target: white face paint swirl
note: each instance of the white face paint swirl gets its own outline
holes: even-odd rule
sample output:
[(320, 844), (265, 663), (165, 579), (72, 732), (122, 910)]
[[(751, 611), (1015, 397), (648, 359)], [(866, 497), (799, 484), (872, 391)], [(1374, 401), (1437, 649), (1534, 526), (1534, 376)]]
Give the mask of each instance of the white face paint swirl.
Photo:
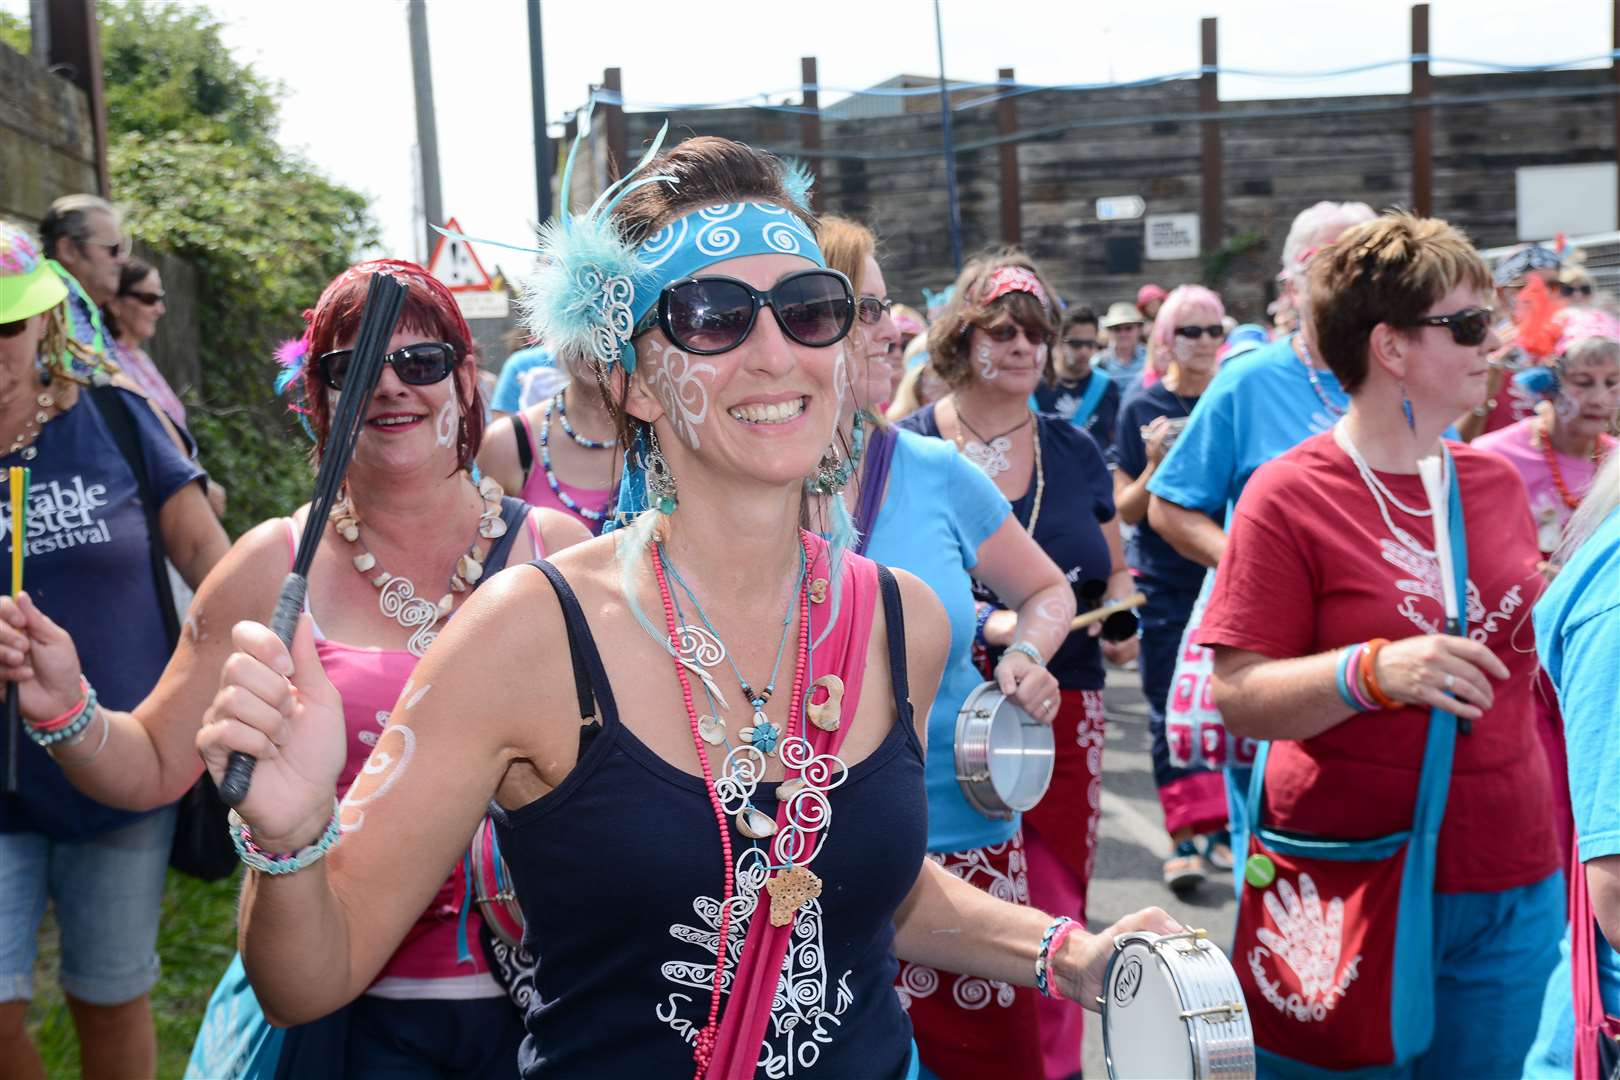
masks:
[(454, 445), (457, 425), (457, 404), (453, 395), (443, 405), (438, 412), (436, 420), (436, 444), (441, 447), (449, 447)]
[(704, 362), (693, 362), (684, 351), (650, 342), (650, 351), (657, 360), (649, 379), (650, 385), (679, 437), (694, 451), (700, 447), (699, 430), (706, 420), (710, 405), (709, 383), (717, 372), (714, 366)]
[(363, 825), (367, 807), (395, 784), (407, 767), (415, 749), (415, 735), (411, 728), (402, 724), (392, 724), (377, 737), (374, 749), (342, 800), (339, 811), (340, 832), (347, 833), (358, 831)]
[(982, 379), (989, 381), (996, 379), (999, 373), (992, 363), (991, 356), (991, 347), (987, 344), (982, 344), (977, 351), (977, 359)]
[(840, 344), (835, 357), (834, 376), (835, 390), (840, 412), (845, 400), (849, 386), (847, 374), (847, 357), (844, 344)]
[(1192, 341), (1184, 337), (1176, 336), (1172, 348), (1172, 353), (1178, 361), (1185, 362), (1193, 356), (1195, 346)]

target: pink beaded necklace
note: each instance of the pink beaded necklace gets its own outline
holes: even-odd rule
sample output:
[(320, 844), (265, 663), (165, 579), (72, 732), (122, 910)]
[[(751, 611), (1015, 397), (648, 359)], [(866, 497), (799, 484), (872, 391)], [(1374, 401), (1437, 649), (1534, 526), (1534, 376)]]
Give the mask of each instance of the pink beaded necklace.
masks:
[[(706, 1025), (696, 1036), (693, 1054), (697, 1067), (694, 1080), (702, 1080), (709, 1066), (718, 1033), (721, 989), (723, 983), (735, 876), (729, 821), (717, 791), (713, 771), (706, 754), (691, 685), (684, 666), (680, 662), (680, 637), (672, 598), (658, 544), (652, 544), (652, 557), (672, 650), (677, 658), (674, 664), (709, 800), (715, 816), (722, 846), (724, 879), (717, 939), (716, 960)], [(803, 729), (804, 681), (809, 651), (810, 574), (806, 572), (801, 587), (799, 629), (799, 643), (785, 735), (790, 740)], [(813, 557), (807, 537), (801, 532), (806, 567), (813, 566)]]

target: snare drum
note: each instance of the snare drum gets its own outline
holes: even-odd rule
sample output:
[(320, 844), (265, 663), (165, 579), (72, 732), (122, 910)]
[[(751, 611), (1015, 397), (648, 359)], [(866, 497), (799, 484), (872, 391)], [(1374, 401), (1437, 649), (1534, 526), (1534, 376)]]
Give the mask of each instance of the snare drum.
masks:
[(469, 853), (469, 886), (480, 916), (498, 940), (513, 948), (520, 944), (525, 926), (524, 915), (516, 899), (512, 880), (500, 853), (491, 819), (486, 815), (475, 832)]
[(959, 711), (955, 735), (956, 775), (965, 798), (978, 811), (992, 818), (1006, 819), (1037, 805), (1051, 783), (1056, 747), (1051, 725), (1040, 723), (1002, 694), (995, 682), (985, 682), (969, 694)]
[(1165, 936), (1144, 932), (1119, 935), (1104, 978), (1102, 1009), (1105, 1054), (1109, 1077), (1119, 1080), (1203, 1080), (1207, 1078), (1253, 1078), (1257, 1074), (1252, 1029), (1239, 981), (1226, 955), (1199, 930)]

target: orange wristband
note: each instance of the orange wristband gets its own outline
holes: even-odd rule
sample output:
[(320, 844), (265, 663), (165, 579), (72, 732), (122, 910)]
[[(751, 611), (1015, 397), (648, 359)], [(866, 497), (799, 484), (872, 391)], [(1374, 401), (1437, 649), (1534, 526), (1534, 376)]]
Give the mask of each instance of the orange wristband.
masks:
[(1368, 641), (1360, 661), (1360, 672), (1363, 684), (1374, 701), (1383, 709), (1390, 710), (1398, 709), (1403, 707), (1400, 703), (1390, 698), (1379, 685), (1375, 673), (1375, 664), (1377, 655), (1382, 648), (1390, 643), (1387, 639), (1375, 638)]

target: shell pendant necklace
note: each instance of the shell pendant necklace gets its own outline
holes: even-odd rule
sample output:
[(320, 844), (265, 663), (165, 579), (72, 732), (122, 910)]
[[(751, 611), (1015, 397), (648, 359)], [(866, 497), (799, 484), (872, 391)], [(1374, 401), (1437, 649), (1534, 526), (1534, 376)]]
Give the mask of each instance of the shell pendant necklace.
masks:
[(438, 634), (441, 624), (453, 611), (455, 594), (468, 592), (483, 576), (485, 555), (479, 552), (479, 539), (497, 540), (508, 530), (501, 515), (503, 488), (487, 475), (476, 486), (484, 503), (473, 541), (465, 553), (459, 557), (449, 579), (449, 590), (436, 603), (419, 594), (415, 585), (409, 578), (382, 569), (362, 538), (360, 531), (361, 520), (345, 489), (330, 513), (330, 519), (339, 536), (360, 550), (351, 558), (355, 568), (379, 590), (379, 610), (411, 633), (406, 650), (418, 657), (423, 656)]

